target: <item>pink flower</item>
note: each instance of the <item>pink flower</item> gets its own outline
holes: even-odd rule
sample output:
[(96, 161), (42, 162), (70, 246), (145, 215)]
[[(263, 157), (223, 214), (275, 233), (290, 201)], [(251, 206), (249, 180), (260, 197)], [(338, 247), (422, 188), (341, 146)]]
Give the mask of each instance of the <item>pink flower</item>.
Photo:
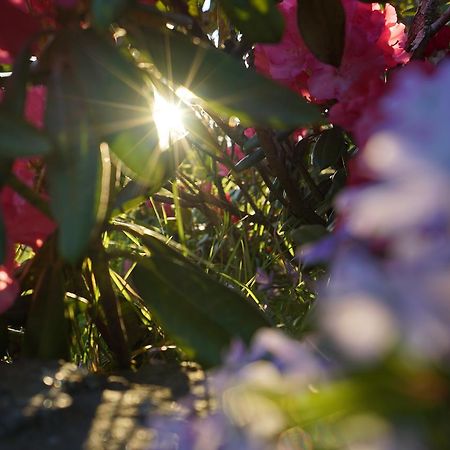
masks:
[(30, 38), (40, 30), (40, 24), (38, 19), (28, 14), (24, 9), (24, 1), (2, 0), (0, 19), (0, 63), (5, 64), (11, 64), (16, 56), (28, 42)]
[[(232, 146), (227, 148), (226, 152), (227, 154), (231, 159), (233, 163), (236, 163), (245, 157), (245, 153), (242, 150), (237, 144), (233, 144)], [(225, 177), (229, 175), (230, 171), (226, 165), (219, 162), (218, 167), (218, 173), (221, 177)]]
[(263, 45), (259, 44), (255, 46), (255, 65), (258, 71), (278, 81), (303, 95), (307, 95), (306, 86), (306, 82), (308, 77), (307, 72), (312, 65), (319, 61), (309, 52), (298, 31), (296, 16), (296, 0), (286, 0), (279, 4), (279, 8), (284, 17), (285, 23), (285, 32), (280, 42), (276, 44)]
[(47, 90), (45, 86), (34, 86), (28, 90), (27, 96), (25, 104), (25, 118), (33, 125), (38, 128), (43, 128), (43, 123), (45, 110)]
[[(14, 257), (16, 244), (26, 245), (36, 250), (42, 246), (45, 239), (55, 230), (55, 223), (9, 187), (4, 187), (0, 191), (0, 206), (6, 233), (6, 261), (0, 268), (0, 313), (10, 307), (20, 288), (13, 278), (13, 273), (15, 266)], [(25, 106), (25, 118), (39, 129), (43, 126), (43, 121), (46, 93), (45, 87), (40, 86), (29, 89)], [(13, 165), (13, 172), (17, 178), (31, 188), (35, 188), (36, 166), (40, 165), (40, 159), (17, 159)]]
[[(54, 230), (55, 226), (51, 220), (9, 187), (4, 187), (0, 194), (0, 204), (2, 211), (6, 230), (7, 238), (12, 244), (17, 243), (23, 244), (29, 246), (35, 250), (41, 247), (48, 235)], [(34, 188), (34, 180), (36, 173), (32, 166), (33, 160), (20, 159), (15, 161), (13, 171), (16, 177), (31, 188)]]
[(19, 287), (17, 282), (10, 276), (10, 272), (8, 268), (4, 266), (0, 266), (0, 314), (7, 310), (13, 303), (17, 296), (19, 292)]
[(442, 52), (446, 54), (450, 52), (450, 26), (445, 26), (436, 34), (431, 38), (426, 48), (425, 52), (425, 56), (430, 57), (438, 52)]
[(342, 0), (346, 15), (346, 38), (343, 57), (339, 68), (321, 62), (308, 50), (299, 33), (297, 23), (296, 0), (284, 0), (279, 6), (285, 20), (285, 33), (280, 43), (273, 45), (255, 45), (255, 65), (259, 71), (282, 83), (315, 102), (334, 100), (338, 102), (332, 109), (330, 117), (334, 123), (344, 126), (348, 131), (353, 131), (355, 122), (374, 96), (379, 93), (383, 74), (389, 68), (407, 62), (409, 57), (402, 47), (405, 41), (404, 25), (398, 24), (395, 9), (387, 3), (383, 12), (377, 4), (365, 4), (355, 0)]

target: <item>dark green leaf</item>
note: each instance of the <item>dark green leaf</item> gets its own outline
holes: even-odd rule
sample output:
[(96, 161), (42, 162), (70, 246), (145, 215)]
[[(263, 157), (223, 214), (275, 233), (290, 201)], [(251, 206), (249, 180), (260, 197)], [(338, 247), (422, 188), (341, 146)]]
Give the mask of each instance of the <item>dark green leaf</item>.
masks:
[(108, 28), (113, 21), (117, 19), (131, 1), (132, 0), (92, 0), (91, 7), (91, 17), (92, 25), (97, 28), (102, 30)]
[(5, 158), (17, 158), (48, 154), (51, 148), (51, 144), (48, 138), (42, 133), (21, 119), (15, 117), (4, 111), (0, 112), (0, 157)]
[(276, 2), (272, 0), (221, 0), (220, 4), (233, 23), (243, 34), (245, 38), (253, 42), (278, 42), (282, 37), (284, 26), (283, 19), (281, 14), (276, 7)]
[(235, 169), (238, 173), (254, 166), (258, 163), (262, 161), (265, 157), (266, 156), (264, 151), (262, 148), (258, 148), (252, 153), (246, 156), (238, 162), (235, 166)]
[(152, 87), (145, 80), (142, 73), (131, 60), (121, 54), (116, 47), (92, 30), (66, 30), (59, 35), (55, 48), (59, 46), (57, 59), (64, 55), (69, 58), (74, 79), (74, 86), (77, 86), (80, 98), (82, 100), (89, 127), (100, 139), (108, 143), (112, 152), (135, 174), (139, 177), (140, 181), (149, 185), (154, 189), (158, 189), (165, 180), (166, 173), (169, 171), (164, 160), (171, 151), (161, 152), (157, 130), (153, 122), (151, 105), (153, 97)]
[(259, 138), (257, 134), (256, 134), (250, 138), (246, 141), (242, 147), (242, 150), (246, 153), (250, 152), (249, 151), (254, 149), (260, 146)]
[(33, 293), (32, 304), (28, 317), (25, 335), (25, 352), (28, 356), (45, 359), (55, 359), (62, 358), (66, 359), (69, 357), (68, 334), (68, 325), (64, 313), (64, 301), (65, 295), (61, 262), (53, 262), (41, 273)]
[(291, 236), (295, 243), (299, 245), (303, 245), (314, 242), (324, 237), (328, 233), (325, 227), (321, 225), (304, 225), (297, 228), (291, 232)]
[(8, 79), (6, 88), (2, 102), (2, 108), (17, 117), (23, 117), (27, 91), (27, 83), (29, 75), (31, 53), (30, 48), (26, 47), (15, 59), (13, 67), (13, 73)]
[(135, 181), (130, 181), (119, 191), (114, 200), (112, 215), (114, 217), (130, 210), (137, 207), (141, 203), (145, 201), (148, 195), (149, 190), (147, 186), (141, 184)]
[(96, 199), (100, 173), (99, 164), (99, 141), (88, 124), (88, 116), (82, 94), (76, 90), (77, 86), (76, 79), (69, 66), (56, 67), (49, 80), (46, 119), (47, 127), (55, 140), (56, 146), (48, 161), (48, 172), (50, 203), (53, 215), (59, 226), (58, 236), (60, 253), (68, 261), (74, 263), (80, 259), (86, 249), (97, 216), (97, 203)]
[(305, 43), (313, 54), (321, 61), (339, 68), (343, 54), (345, 45), (345, 12), (341, 0), (297, 0), (297, 20), (300, 33)]
[(277, 84), (253, 71), (244, 68), (238, 61), (218, 50), (201, 44), (195, 44), (187, 37), (175, 32), (152, 29), (145, 29), (145, 32), (135, 36), (137, 45), (147, 52), (159, 70), (166, 78), (184, 86), (204, 101), (209, 109), (219, 114), (238, 116), (245, 125), (253, 124), (283, 129), (320, 121), (321, 116), (318, 108), (299, 97), (286, 88)]
[(67, 37), (73, 57), (78, 82), (82, 90), (83, 97), (87, 102), (87, 107), (90, 117), (90, 123), (95, 126), (96, 133), (108, 142), (113, 153), (143, 181), (157, 185), (156, 181), (166, 169), (160, 160), (159, 137), (152, 118), (152, 87), (145, 82), (142, 74), (133, 63), (121, 54), (118, 49), (91, 30), (71, 32)]
[(312, 164), (314, 168), (320, 172), (322, 170), (328, 167), (333, 167), (345, 153), (347, 146), (342, 130), (338, 128), (334, 128), (323, 131), (320, 135), (314, 146), (312, 153)]
[(208, 365), (219, 364), (222, 355), (233, 338), (239, 338), (246, 342), (250, 340), (255, 331), (262, 327), (269, 326), (268, 322), (256, 307), (234, 290), (228, 288), (202, 270), (173, 248), (147, 233), (142, 236), (142, 240), (151, 252), (151, 256), (141, 260), (133, 273), (133, 278), (142, 297), (150, 309), (158, 318), (164, 327), (187, 348), (194, 350), (199, 360)]

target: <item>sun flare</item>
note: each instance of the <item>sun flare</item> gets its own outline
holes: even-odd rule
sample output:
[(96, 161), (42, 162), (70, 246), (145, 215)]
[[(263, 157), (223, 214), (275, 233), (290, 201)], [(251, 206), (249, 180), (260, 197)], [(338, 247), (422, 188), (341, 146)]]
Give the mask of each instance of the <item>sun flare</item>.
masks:
[(186, 135), (186, 131), (183, 125), (183, 116), (182, 111), (178, 105), (168, 101), (155, 90), (153, 110), (153, 119), (156, 126), (159, 138), (159, 145), (161, 150), (167, 150), (173, 142), (177, 141)]

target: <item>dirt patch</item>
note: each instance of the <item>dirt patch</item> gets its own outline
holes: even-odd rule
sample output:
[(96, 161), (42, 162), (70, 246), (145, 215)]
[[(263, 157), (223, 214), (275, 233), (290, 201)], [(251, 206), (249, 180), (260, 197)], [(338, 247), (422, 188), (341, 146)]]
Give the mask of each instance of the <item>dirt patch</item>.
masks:
[(177, 406), (178, 400), (191, 391), (197, 392), (199, 400), (204, 402), (204, 374), (196, 364), (187, 363), (180, 365), (161, 363), (151, 364), (136, 372), (122, 372), (107, 376), (93, 375), (71, 364), (50, 363), (45, 365), (36, 362), (23, 361), (12, 364), (0, 364), (0, 450), (35, 450), (39, 449), (90, 450), (132, 450), (151, 449), (152, 431), (148, 424), (148, 417), (152, 414), (163, 413)]

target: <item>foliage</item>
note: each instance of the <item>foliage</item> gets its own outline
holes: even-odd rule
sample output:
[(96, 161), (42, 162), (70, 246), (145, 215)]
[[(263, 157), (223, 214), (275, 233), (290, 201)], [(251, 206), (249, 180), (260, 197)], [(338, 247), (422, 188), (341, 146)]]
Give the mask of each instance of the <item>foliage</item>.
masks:
[[(70, 359), (95, 371), (137, 367), (156, 354), (160, 357), (193, 358), (207, 367), (219, 365), (230, 348), (224, 364), (211, 376), (218, 407), (205, 419), (195, 417), (195, 410), (182, 417), (157, 418), (159, 448), (172, 448), (181, 434), (185, 448), (358, 448), (368, 442), (380, 448), (422, 448), (446, 449), (442, 424), (448, 421), (449, 352), (448, 259), (448, 207), (445, 202), (448, 188), (448, 129), (442, 121), (446, 114), (449, 52), (448, 1), (403, 1), (379, 4), (357, 0), (210, 1), (92, 0), (6, 1), (0, 22), (1, 105), (0, 112), (0, 353), (8, 363), (21, 356)], [(266, 328), (283, 328), (292, 338)]]

